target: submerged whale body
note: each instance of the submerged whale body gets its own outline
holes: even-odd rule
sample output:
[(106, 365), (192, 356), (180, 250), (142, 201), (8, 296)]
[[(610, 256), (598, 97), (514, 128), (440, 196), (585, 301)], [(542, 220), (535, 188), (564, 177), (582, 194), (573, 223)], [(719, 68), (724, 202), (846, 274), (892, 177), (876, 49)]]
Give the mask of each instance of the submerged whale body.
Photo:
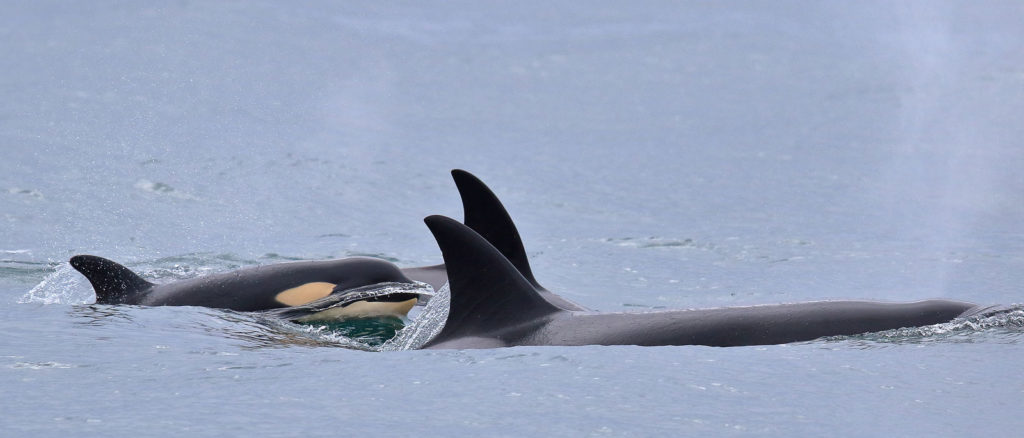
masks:
[(422, 347), (433, 349), (461, 349), (505, 347), (521, 345), (635, 345), (650, 346), (675, 345), (736, 346), (778, 344), (811, 340), (826, 336), (850, 335), (947, 322), (981, 308), (975, 304), (945, 300), (934, 300), (906, 303), (889, 303), (862, 301), (827, 301), (759, 306), (627, 313), (603, 313), (565, 310), (552, 305), (541, 297), (533, 283), (528, 280), (488, 241), (465, 225), (444, 216), (432, 216), (425, 219), (442, 252), (447, 270), (451, 296), (449, 315), (441, 332)]

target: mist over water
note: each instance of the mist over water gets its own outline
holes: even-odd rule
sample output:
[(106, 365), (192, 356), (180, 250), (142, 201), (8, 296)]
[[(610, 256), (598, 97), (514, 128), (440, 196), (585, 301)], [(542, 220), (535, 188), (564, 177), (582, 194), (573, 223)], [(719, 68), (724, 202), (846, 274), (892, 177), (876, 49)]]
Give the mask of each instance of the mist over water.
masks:
[[(883, 173), (881, 187), (887, 187), (888, 210), (897, 212), (897, 233), (918, 238), (922, 250), (942, 255), (954, 253), (960, 248), (971, 243), (971, 239), (984, 225), (980, 216), (999, 209), (1000, 192), (1007, 189), (1000, 181), (1008, 176), (999, 161), (1008, 139), (993, 138), (989, 124), (990, 113), (970, 97), (985, 86), (966, 76), (978, 72), (963, 71), (968, 51), (980, 45), (953, 29), (954, 14), (966, 12), (954, 4), (906, 4), (896, 10), (897, 31), (893, 42), (897, 52), (897, 78), (901, 81), (896, 117), (897, 135)], [(921, 279), (937, 291), (947, 291), (950, 266), (938, 266), (933, 273), (926, 273)], [(973, 89), (964, 90), (966, 84), (974, 85)]]

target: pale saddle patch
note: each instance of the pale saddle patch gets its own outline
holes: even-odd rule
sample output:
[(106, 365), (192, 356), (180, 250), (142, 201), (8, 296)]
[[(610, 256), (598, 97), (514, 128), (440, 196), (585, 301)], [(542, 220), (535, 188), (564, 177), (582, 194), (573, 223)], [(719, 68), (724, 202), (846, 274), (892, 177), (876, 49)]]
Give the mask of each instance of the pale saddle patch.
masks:
[(336, 285), (332, 283), (324, 282), (310, 282), (278, 293), (275, 297), (276, 301), (287, 306), (297, 306), (309, 303), (320, 299), (329, 296)]

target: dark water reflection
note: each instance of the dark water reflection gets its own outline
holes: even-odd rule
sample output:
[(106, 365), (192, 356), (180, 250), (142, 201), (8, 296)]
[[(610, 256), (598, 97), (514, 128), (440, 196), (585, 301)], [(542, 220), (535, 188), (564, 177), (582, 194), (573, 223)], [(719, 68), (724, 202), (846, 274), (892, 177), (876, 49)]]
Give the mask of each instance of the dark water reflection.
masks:
[(239, 347), (246, 350), (287, 348), (296, 346), (311, 347), (338, 347), (369, 351), (389, 340), (405, 326), (401, 318), (376, 318), (354, 319), (331, 323), (297, 324), (281, 319), (256, 313), (243, 313), (225, 310), (193, 307), (157, 308), (123, 305), (73, 305), (67, 312), (73, 325), (90, 330), (107, 330), (124, 331), (126, 325), (161, 339), (167, 339), (167, 331), (181, 331), (240, 341)]

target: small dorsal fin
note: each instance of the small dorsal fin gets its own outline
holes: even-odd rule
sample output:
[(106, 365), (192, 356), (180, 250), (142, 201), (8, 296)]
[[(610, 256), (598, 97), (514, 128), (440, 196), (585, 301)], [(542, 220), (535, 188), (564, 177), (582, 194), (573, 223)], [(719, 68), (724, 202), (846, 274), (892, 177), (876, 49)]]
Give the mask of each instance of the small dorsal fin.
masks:
[(138, 299), (137, 295), (143, 293), (154, 285), (145, 280), (129, 269), (113, 261), (100, 257), (89, 255), (76, 255), (70, 259), (70, 264), (90, 281), (95, 291), (97, 304), (137, 304)]
[(477, 336), (483, 333), (500, 331), (502, 327), (515, 326), (561, 310), (545, 300), (515, 266), (484, 238), (465, 225), (444, 216), (430, 216), (425, 219), (442, 252), (447, 270), (451, 297), (449, 314), (444, 328), (430, 343), (435, 344), (459, 337)]
[(522, 240), (515, 225), (507, 211), (496, 195), (479, 179), (470, 173), (460, 169), (453, 169), (451, 173), (462, 198), (464, 214), (464, 224), (488, 241), (517, 268), (520, 273), (536, 288), (543, 289), (536, 280), (532, 273)]

